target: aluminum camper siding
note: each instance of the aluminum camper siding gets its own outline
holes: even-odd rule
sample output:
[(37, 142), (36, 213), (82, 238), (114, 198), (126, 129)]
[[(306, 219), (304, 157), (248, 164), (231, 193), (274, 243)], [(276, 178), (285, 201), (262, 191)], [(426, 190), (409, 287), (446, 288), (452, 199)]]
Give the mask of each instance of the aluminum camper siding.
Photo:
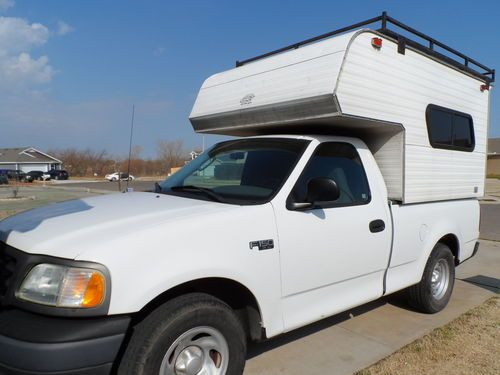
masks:
[[(405, 130), (404, 140), (403, 202), (410, 203), (476, 197), (484, 195), (484, 183), (487, 136), (489, 91), (481, 92), (480, 87), (484, 82), (446, 65), (420, 53), (407, 48), (404, 55), (397, 52), (397, 43), (372, 32), (361, 32), (354, 37), (348, 49), (341, 71), (335, 93), (343, 115), (351, 115), (388, 121), (402, 124)], [(426, 122), (426, 108), (430, 103), (469, 114), (473, 117), (475, 136), (475, 147), (473, 152), (467, 152), (432, 148), (429, 141)], [(384, 175), (396, 177), (399, 173), (396, 168), (391, 172), (389, 163), (379, 163)], [(382, 37), (384, 46), (379, 50), (371, 47), (372, 37)]]
[[(484, 191), (489, 91), (481, 92), (480, 87), (484, 82), (408, 47), (403, 55), (397, 52), (397, 43), (371, 30), (363, 29), (321, 41), (253, 62), (209, 77), (201, 88), (190, 116), (191, 123), (196, 132), (239, 135), (328, 132), (328, 134), (343, 134), (363, 139), (373, 153), (386, 183), (390, 199), (407, 203), (481, 197)], [(425, 116), (429, 103), (470, 114), (474, 120), (475, 148), (473, 152), (452, 151), (432, 148), (429, 141)], [(373, 37), (383, 38), (383, 47), (379, 51), (370, 44)]]
[(339, 111), (333, 93), (346, 50), (354, 32), (331, 39), (326, 43), (317, 43), (210, 76), (202, 85), (191, 113), (190, 119), (195, 131), (200, 132), (240, 135), (256, 135), (263, 128), (307, 121), (339, 115)]

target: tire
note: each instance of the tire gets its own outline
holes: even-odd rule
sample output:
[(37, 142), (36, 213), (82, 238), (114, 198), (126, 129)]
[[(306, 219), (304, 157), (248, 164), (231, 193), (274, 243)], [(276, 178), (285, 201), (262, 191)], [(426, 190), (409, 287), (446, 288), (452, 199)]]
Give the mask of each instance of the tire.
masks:
[(448, 246), (439, 242), (434, 248), (426, 264), (422, 278), (419, 283), (408, 288), (408, 299), (411, 306), (420, 311), (426, 313), (436, 313), (445, 308), (449, 301), (453, 290), (455, 275), (455, 267), (453, 254)]
[(174, 375), (178, 373), (186, 373), (178, 370), (183, 366), (191, 367), (190, 373), (196, 374), (201, 366), (211, 367), (214, 371), (208, 373), (222, 375), (241, 375), (245, 366), (246, 354), (246, 336), (241, 323), (231, 308), (223, 302), (209, 295), (200, 293), (193, 293), (178, 297), (160, 306), (133, 328), (130, 340), (125, 350), (117, 371), (118, 375)]

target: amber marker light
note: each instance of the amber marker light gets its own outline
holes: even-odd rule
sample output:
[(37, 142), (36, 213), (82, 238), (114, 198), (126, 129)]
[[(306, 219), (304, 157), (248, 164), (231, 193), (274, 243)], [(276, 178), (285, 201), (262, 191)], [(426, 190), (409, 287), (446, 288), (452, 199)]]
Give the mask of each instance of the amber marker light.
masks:
[(98, 306), (103, 303), (105, 295), (105, 279), (103, 275), (98, 272), (94, 272), (88, 282), (88, 284), (82, 300), (81, 307), (86, 308), (90, 308)]

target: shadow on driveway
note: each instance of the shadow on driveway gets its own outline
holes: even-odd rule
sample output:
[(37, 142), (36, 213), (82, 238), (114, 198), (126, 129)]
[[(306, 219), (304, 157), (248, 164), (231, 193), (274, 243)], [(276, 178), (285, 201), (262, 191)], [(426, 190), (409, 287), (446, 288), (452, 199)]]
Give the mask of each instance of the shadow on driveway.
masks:
[(247, 359), (259, 356), (263, 353), (290, 343), (331, 327), (357, 316), (365, 314), (382, 306), (388, 304), (411, 311), (416, 311), (409, 306), (405, 301), (403, 292), (400, 292), (384, 297), (361, 306), (357, 307), (303, 327), (259, 343), (249, 343)]
[(500, 279), (492, 277), (481, 275), (477, 275), (475, 276), (462, 279), (461, 280), (472, 284), (493, 292), (497, 294), (500, 294)]

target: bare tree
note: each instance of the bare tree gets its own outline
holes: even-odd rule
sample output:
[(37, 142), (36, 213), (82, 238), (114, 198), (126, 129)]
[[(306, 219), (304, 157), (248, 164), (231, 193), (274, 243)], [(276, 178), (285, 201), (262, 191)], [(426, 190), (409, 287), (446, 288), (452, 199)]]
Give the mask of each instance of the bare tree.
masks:
[(78, 176), (86, 176), (96, 174), (100, 175), (106, 171), (111, 162), (105, 150), (98, 151), (94, 151), (88, 148), (82, 151), (74, 148), (70, 148), (62, 150), (52, 150), (48, 152), (64, 162), (64, 166), (69, 170), (70, 174)]
[[(78, 176), (85, 177), (97, 175), (101, 177), (108, 173), (119, 172), (126, 172), (128, 165), (128, 158), (124, 156), (114, 155), (109, 155), (105, 150), (97, 151), (88, 148), (83, 150), (79, 150), (75, 148), (68, 148), (60, 150), (48, 150), (50, 154), (63, 161), (63, 167), (68, 171), (71, 176)], [(130, 171), (135, 176), (153, 176), (161, 178), (170, 172), (170, 168), (183, 165), (185, 160), (189, 159), (188, 153), (185, 151), (182, 140), (175, 141), (159, 141), (157, 151), (158, 151), (157, 158), (149, 159), (141, 157), (143, 149), (140, 145), (135, 145), (132, 149), (130, 165)]]
[(187, 154), (185, 150), (184, 145), (182, 140), (169, 141), (163, 140), (159, 140), (157, 146), (157, 159), (162, 163), (161, 168), (164, 173), (169, 173), (171, 168), (176, 167), (182, 166), (187, 158)]

